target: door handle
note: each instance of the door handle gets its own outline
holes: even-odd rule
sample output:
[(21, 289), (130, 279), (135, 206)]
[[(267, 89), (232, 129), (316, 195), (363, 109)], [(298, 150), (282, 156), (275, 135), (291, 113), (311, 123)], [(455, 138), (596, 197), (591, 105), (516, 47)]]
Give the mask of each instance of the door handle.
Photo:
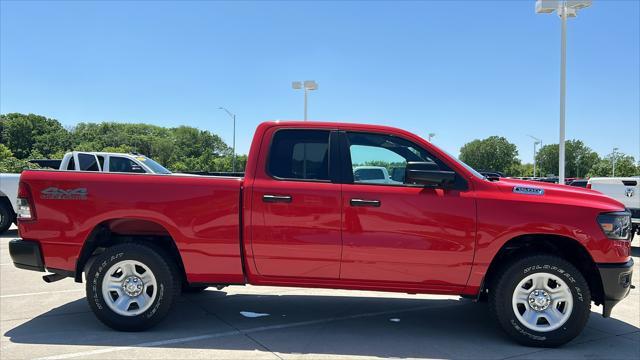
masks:
[(350, 205), (356, 207), (356, 206), (363, 207), (380, 207), (381, 203), (379, 200), (371, 200), (359, 199), (355, 198), (350, 200)]
[(292, 197), (288, 195), (274, 195), (266, 194), (264, 195), (263, 196), (263, 202), (272, 203), (280, 202), (285, 203), (289, 203), (292, 201)]

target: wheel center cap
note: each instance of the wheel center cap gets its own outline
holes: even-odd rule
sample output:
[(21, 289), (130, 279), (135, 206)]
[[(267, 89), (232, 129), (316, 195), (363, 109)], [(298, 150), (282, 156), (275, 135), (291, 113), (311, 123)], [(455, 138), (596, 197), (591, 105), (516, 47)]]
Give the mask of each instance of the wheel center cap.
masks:
[(135, 276), (128, 276), (123, 282), (122, 286), (124, 291), (128, 296), (135, 297), (141, 294), (143, 290), (144, 286), (143, 281), (139, 277)]
[(544, 290), (534, 290), (529, 294), (528, 299), (529, 306), (536, 311), (543, 311), (548, 308), (551, 302), (551, 299), (548, 293)]

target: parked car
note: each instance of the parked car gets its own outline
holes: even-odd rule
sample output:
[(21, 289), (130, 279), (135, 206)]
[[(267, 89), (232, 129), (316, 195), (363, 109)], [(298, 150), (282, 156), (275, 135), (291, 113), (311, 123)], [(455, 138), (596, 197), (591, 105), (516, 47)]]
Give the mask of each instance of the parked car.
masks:
[(358, 183), (362, 182), (367, 183), (390, 184), (399, 184), (400, 182), (393, 180), (390, 176), (388, 171), (386, 167), (372, 166), (358, 166), (353, 169), (353, 174), (354, 182)]
[(631, 213), (633, 228), (633, 232), (640, 234), (640, 177), (598, 177), (596, 178), (590, 178), (588, 181), (587, 187), (600, 192), (622, 203)]
[(576, 180), (572, 180), (569, 184), (571, 186), (577, 187), (581, 187), (586, 188), (587, 186), (588, 180), (586, 179), (574, 179)]
[[(489, 302), (489, 309), (505, 332), (524, 345), (555, 346), (568, 342), (582, 331), (591, 313), (591, 301), (603, 305), (603, 317), (609, 317), (614, 306), (629, 294), (633, 267), (630, 251), (630, 216), (621, 202), (594, 191), (558, 185), (506, 179), (490, 180), (422, 138), (403, 130), (384, 126), (299, 121), (262, 123), (257, 129), (249, 152), (245, 177), (205, 177), (33, 170), (23, 172), (20, 179), (18, 206), (20, 240), (10, 241), (9, 248), (15, 267), (49, 273), (43, 277), (49, 282), (69, 277), (86, 282), (87, 303), (100, 321), (115, 329), (131, 331), (151, 328), (165, 317), (182, 290), (200, 291), (209, 286), (256, 285), (313, 287), (457, 295)], [(353, 163), (382, 161), (405, 166), (405, 182), (396, 184), (354, 179)]]
[[(33, 160), (32, 162), (42, 166), (50, 166), (57, 163), (59, 170), (78, 171), (115, 172), (138, 173), (171, 174), (171, 172), (153, 160), (143, 155), (137, 154), (112, 153), (104, 152), (80, 152), (76, 151), (66, 153), (62, 160)], [(11, 225), (15, 221), (17, 208), (16, 207), (16, 198), (18, 187), (19, 174), (0, 174), (0, 234), (4, 233)]]
[(479, 173), (488, 178), (503, 178), (506, 176), (502, 173), (497, 171), (484, 171), (480, 170)]

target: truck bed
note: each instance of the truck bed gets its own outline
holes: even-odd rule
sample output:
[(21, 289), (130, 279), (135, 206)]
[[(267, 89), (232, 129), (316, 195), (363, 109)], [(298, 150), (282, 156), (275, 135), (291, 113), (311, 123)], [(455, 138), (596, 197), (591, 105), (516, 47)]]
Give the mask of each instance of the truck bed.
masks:
[[(26, 221), (22, 223), (20, 236), (24, 239), (39, 239), (45, 258), (46, 267), (75, 272), (75, 265), (86, 239), (90, 238), (97, 225), (117, 235), (138, 236), (169, 236), (175, 241), (190, 283), (240, 283), (244, 281), (242, 267), (240, 241), (240, 211), (242, 178), (202, 176), (75, 172), (37, 170), (23, 172), (21, 180), (29, 184), (31, 195), (36, 200), (35, 211), (38, 224), (37, 228)], [(62, 254), (76, 254), (71, 257)]]

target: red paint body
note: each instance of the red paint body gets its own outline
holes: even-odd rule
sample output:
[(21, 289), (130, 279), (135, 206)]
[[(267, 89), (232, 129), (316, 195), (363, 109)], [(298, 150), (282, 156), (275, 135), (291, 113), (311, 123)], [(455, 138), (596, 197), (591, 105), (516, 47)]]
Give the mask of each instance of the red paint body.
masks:
[[(188, 282), (202, 283), (274, 285), (476, 295), (491, 261), (506, 242), (518, 236), (530, 234), (551, 234), (573, 239), (586, 249), (596, 263), (622, 263), (629, 260), (630, 242), (607, 239), (595, 219), (599, 213), (624, 210), (622, 204), (597, 192), (579, 188), (541, 183), (534, 185), (546, 189), (543, 196), (517, 194), (512, 191), (514, 186), (533, 183), (506, 179), (495, 182), (480, 179), (430, 143), (408, 132), (384, 126), (306, 122), (269, 122), (258, 126), (250, 152), (244, 178), (209, 177), (50, 171), (24, 171), (21, 177), (22, 186), (28, 185), (36, 221), (19, 221), (20, 237), (41, 243), (46, 268), (74, 271), (83, 245), (98, 224), (107, 224), (114, 234), (169, 235), (175, 243), (183, 262)], [(469, 183), (466, 191), (428, 188), (284, 180), (273, 179), (266, 170), (270, 141), (275, 131), (284, 128), (316, 128), (389, 134), (406, 139), (422, 147), (445, 163)], [(49, 186), (62, 189), (87, 188), (87, 200), (42, 199), (39, 194)], [(349, 206), (349, 198), (378, 198), (382, 205), (378, 208)], [(293, 196), (291, 203), (264, 203), (261, 198), (266, 194)]]

